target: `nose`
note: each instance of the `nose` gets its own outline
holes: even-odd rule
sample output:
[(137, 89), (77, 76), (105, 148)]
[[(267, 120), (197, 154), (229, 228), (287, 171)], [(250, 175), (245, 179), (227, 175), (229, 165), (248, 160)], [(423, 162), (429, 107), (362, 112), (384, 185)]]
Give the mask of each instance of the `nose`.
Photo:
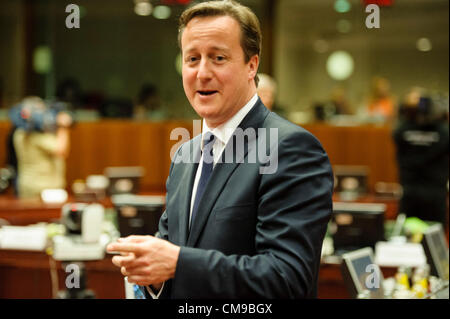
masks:
[(210, 64), (207, 59), (202, 59), (199, 65), (198, 71), (197, 74), (197, 78), (202, 81), (208, 80), (212, 78), (212, 70)]

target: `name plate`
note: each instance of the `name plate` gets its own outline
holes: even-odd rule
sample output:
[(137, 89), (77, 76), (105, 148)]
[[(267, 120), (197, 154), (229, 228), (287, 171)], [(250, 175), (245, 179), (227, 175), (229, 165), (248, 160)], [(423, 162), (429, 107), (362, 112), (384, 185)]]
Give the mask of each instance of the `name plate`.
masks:
[(421, 244), (415, 243), (387, 242), (378, 242), (375, 247), (375, 263), (381, 266), (389, 266), (396, 267), (403, 266), (416, 267), (424, 265), (427, 263), (426, 257), (423, 248)]
[(11, 249), (24, 250), (41, 251), (45, 250), (47, 243), (47, 231), (45, 226), (3, 226), (0, 230), (0, 249)]

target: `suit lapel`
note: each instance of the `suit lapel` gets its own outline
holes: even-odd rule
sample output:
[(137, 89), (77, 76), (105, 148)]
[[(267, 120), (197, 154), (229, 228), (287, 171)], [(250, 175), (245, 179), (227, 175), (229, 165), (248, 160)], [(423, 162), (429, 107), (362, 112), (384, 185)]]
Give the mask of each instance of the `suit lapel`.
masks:
[(179, 216), (179, 225), (180, 245), (182, 246), (186, 245), (187, 240), (189, 231), (189, 220), (191, 203), (192, 191), (196, 173), (198, 166), (200, 158), (201, 153), (200, 146), (201, 136), (193, 139), (191, 144), (192, 150), (188, 151), (190, 158), (186, 162), (186, 169), (183, 175), (181, 182), (182, 184), (180, 188), (181, 192), (181, 204), (180, 208), (178, 212)]
[[(244, 152), (240, 154), (236, 152), (236, 143), (228, 143), (225, 148), (222, 154), (222, 162), (217, 163), (208, 182), (205, 192), (199, 204), (198, 211), (196, 215), (195, 221), (189, 233), (187, 241), (187, 246), (194, 247), (203, 229), (215, 203), (217, 198), (223, 190), (227, 181), (233, 172), (246, 156), (249, 150), (251, 151), (254, 146), (255, 148), (256, 140), (245, 142)], [(246, 116), (238, 127), (245, 131), (246, 128), (254, 128), (257, 136), (257, 129), (262, 123), (269, 112), (258, 99), (257, 103), (255, 105)], [(233, 148), (235, 156), (232, 163), (225, 163), (225, 154)], [(190, 209), (190, 201), (188, 206)], [(192, 184), (190, 188), (192, 190)]]

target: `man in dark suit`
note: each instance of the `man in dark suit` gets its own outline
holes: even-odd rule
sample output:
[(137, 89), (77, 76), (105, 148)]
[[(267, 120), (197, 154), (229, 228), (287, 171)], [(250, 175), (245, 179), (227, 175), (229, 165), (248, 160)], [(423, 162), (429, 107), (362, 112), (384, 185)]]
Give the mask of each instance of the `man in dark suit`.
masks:
[(159, 238), (151, 236), (131, 236), (109, 245), (107, 250), (121, 252), (121, 256), (114, 256), (113, 262), (131, 282), (146, 287), (147, 292), (154, 298), (315, 298), (322, 243), (331, 213), (333, 180), (328, 157), (319, 142), (310, 133), (269, 111), (261, 102), (256, 93), (261, 36), (258, 20), (249, 9), (232, 1), (213, 1), (199, 4), (185, 11), (180, 19), (180, 43), (183, 59), (183, 83), (186, 95), (194, 109), (203, 119), (202, 134), (183, 144), (173, 157), (167, 184), (166, 210), (159, 223)]

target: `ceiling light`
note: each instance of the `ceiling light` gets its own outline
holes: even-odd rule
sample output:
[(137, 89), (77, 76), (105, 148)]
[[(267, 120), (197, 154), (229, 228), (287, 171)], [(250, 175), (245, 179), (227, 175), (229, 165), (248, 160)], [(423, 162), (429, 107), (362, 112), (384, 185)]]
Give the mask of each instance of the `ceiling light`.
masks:
[(351, 4), (347, 1), (349, 0), (336, 0), (334, 4), (334, 8), (337, 12), (341, 13), (345, 13), (351, 10)]
[(137, 2), (135, 5), (135, 6), (134, 10), (137, 15), (143, 16), (147, 16), (151, 14), (152, 10), (152, 5), (148, 2)]
[(330, 76), (331, 77), (336, 80), (344, 80), (348, 78), (353, 72), (354, 68), (354, 64), (352, 56), (348, 52), (344, 51), (335, 51), (328, 57), (326, 65), (327, 71)]
[(419, 51), (426, 52), (431, 51), (432, 49), (432, 44), (430, 40), (431, 39), (425, 38), (419, 38), (416, 43), (416, 47)]
[(153, 16), (158, 19), (165, 19), (169, 18), (171, 14), (171, 10), (170, 7), (162, 5), (159, 5), (155, 7), (153, 11)]

